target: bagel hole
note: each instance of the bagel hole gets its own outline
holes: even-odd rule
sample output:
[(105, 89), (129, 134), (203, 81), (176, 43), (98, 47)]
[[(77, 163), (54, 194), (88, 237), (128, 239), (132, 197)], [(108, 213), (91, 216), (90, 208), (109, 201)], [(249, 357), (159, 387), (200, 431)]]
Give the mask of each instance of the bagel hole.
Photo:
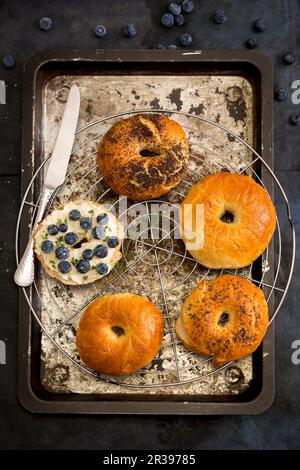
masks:
[(233, 213), (227, 210), (225, 210), (225, 211), (220, 218), (220, 219), (223, 223), (227, 223), (228, 224), (233, 223), (234, 219), (234, 217)]
[(222, 327), (226, 325), (228, 323), (229, 319), (229, 314), (226, 312), (222, 312), (220, 316), (218, 321), (218, 325)]
[(88, 239), (84, 237), (85, 238), (83, 238), (71, 247), (74, 248), (80, 248), (82, 245), (83, 244), (89, 241), (88, 240)]
[(160, 155), (160, 151), (153, 149), (145, 148), (140, 151), (140, 156), (145, 157), (151, 158), (152, 157), (156, 157)]
[(111, 329), (116, 335), (117, 336), (119, 337), (125, 334), (125, 330), (121, 327), (116, 325), (114, 326), (112, 326)]

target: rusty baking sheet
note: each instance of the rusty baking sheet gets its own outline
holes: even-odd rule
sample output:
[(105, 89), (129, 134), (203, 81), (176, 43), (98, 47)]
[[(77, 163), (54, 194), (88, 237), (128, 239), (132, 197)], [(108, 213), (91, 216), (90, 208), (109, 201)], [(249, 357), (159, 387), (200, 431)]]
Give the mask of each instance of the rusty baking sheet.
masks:
[[(264, 160), (272, 167), (272, 153), (271, 70), (267, 61), (260, 54), (237, 51), (185, 52), (175, 51), (85, 51), (62, 52), (37, 54), (25, 66), (24, 87), (23, 172), (22, 183), (23, 191), (42, 160), (52, 149), (68, 89), (73, 82), (81, 88), (81, 103), (79, 129), (101, 118), (123, 111), (133, 111), (137, 109), (166, 109), (200, 115), (219, 123), (242, 137), (259, 152), (263, 151)], [(207, 414), (259, 413), (271, 403), (274, 391), (273, 376), (273, 325), (269, 330), (261, 348), (251, 357), (247, 357), (225, 371), (200, 381), (178, 386), (153, 388), (130, 388), (107, 383), (88, 375), (70, 362), (30, 320), (28, 309), (21, 296), (20, 323), (20, 381), (19, 394), (23, 405), (34, 411), (113, 413)], [(38, 284), (39, 298), (34, 300), (42, 321), (50, 328), (49, 319), (43, 306), (51, 303), (49, 292), (62, 299), (63, 293), (39, 268)], [(98, 144), (96, 131), (92, 127), (77, 136), (76, 145), (79, 149), (70, 161), (70, 169), (83, 159), (87, 147), (79, 147), (85, 139), (92, 138), (89, 152), (95, 152)], [(75, 335), (71, 324), (59, 338), (65, 349), (70, 343), (70, 356), (74, 351), (70, 336)], [(72, 309), (80, 299), (81, 292), (74, 291), (71, 298), (65, 299), (65, 309)], [(93, 185), (93, 179), (86, 178), (78, 192), (79, 197)], [(271, 194), (272, 184), (259, 166), (255, 169), (262, 177)], [(153, 363), (153, 373), (169, 367), (164, 361)], [(26, 221), (23, 221), (21, 245), (26, 243)], [(89, 193), (91, 200), (99, 196), (99, 187)], [(69, 189), (67, 185), (58, 196), (63, 200)], [(182, 291), (195, 287), (190, 279), (188, 286), (181, 286)], [(251, 153), (244, 152), (243, 158), (250, 163)], [(141, 283), (141, 272), (131, 283)], [(73, 175), (75, 180), (81, 178), (80, 170)], [(185, 119), (180, 116), (171, 116), (180, 122)], [(126, 290), (126, 284), (119, 283), (120, 290)], [(54, 306), (50, 314), (55, 317), (56, 313)], [(272, 279), (272, 265), (268, 275)], [(27, 225), (31, 216), (29, 208)], [(190, 377), (196, 372), (192, 368)], [(37, 183), (35, 191), (39, 191)]]

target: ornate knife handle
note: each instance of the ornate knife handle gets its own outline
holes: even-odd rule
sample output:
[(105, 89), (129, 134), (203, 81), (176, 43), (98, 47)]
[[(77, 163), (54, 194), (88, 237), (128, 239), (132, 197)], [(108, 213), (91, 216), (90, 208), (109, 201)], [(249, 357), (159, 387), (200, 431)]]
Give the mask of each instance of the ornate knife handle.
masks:
[(34, 279), (34, 264), (33, 241), (33, 237), (32, 235), (35, 227), (41, 220), (43, 216), (47, 206), (49, 200), (54, 190), (45, 189), (42, 194), (40, 199), (39, 206), (36, 217), (34, 225), (27, 245), (21, 260), (15, 272), (14, 279), (16, 284), (22, 287), (28, 287), (33, 283)]

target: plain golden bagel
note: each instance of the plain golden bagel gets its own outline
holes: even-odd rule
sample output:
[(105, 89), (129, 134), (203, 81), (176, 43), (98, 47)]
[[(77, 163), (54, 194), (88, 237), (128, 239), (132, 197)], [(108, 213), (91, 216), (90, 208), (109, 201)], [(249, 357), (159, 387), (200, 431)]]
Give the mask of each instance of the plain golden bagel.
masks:
[(76, 338), (77, 347), (82, 361), (89, 367), (100, 373), (111, 375), (123, 375), (132, 373), (146, 366), (156, 355), (160, 349), (163, 335), (163, 316), (156, 306), (144, 297), (128, 293), (101, 296), (89, 306), (81, 318)]
[[(240, 174), (218, 173), (206, 177), (194, 186), (182, 203), (182, 211), (181, 226), (182, 238), (191, 254), (198, 262), (206, 267), (214, 269), (229, 268), (240, 268), (248, 265), (260, 256), (268, 245), (274, 233), (276, 221), (276, 214), (274, 206), (266, 190), (251, 178)], [(196, 243), (189, 250), (189, 243), (193, 241), (193, 232), (196, 233), (196, 204), (202, 204), (204, 208), (204, 237), (203, 244), (198, 247)], [(191, 218), (184, 215), (191, 208)], [(187, 229), (188, 224), (191, 232)]]
[(189, 154), (189, 144), (183, 128), (175, 121), (161, 114), (139, 114), (132, 117), (119, 121), (107, 132), (99, 146), (98, 155), (98, 161), (107, 184), (112, 188), (115, 193), (126, 196), (131, 199), (138, 200), (156, 198), (168, 192), (181, 181), (187, 169)]
[(241, 277), (232, 275), (222, 275), (210, 281), (203, 280), (192, 293), (188, 296), (183, 305), (180, 316), (176, 323), (176, 333), (188, 348), (204, 355), (213, 356), (213, 361), (216, 366), (232, 361), (237, 360), (254, 352), (262, 341), (268, 326), (268, 307), (262, 291), (251, 282)]

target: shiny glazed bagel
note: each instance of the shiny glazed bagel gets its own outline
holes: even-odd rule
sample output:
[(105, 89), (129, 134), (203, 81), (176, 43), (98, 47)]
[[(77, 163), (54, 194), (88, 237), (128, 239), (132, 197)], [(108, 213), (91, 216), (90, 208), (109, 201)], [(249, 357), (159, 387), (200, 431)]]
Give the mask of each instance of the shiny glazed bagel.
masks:
[(111, 375), (123, 375), (132, 373), (144, 367), (153, 359), (160, 349), (163, 335), (163, 318), (161, 312), (147, 299), (137, 295), (128, 293), (101, 296), (89, 306), (81, 318), (76, 340), (77, 347), (82, 361), (89, 367), (100, 373)]
[[(181, 231), (183, 240), (191, 254), (198, 262), (206, 267), (214, 269), (229, 268), (240, 268), (246, 266), (260, 256), (269, 243), (275, 230), (276, 214), (274, 206), (267, 192), (251, 178), (243, 175), (227, 173), (218, 173), (206, 177), (194, 186), (182, 203)], [(204, 243), (189, 249), (188, 244), (193, 241), (192, 232), (196, 233), (196, 204), (202, 204), (204, 208)], [(191, 216), (184, 217), (189, 208)]]
[(118, 194), (126, 196), (131, 199), (140, 200), (158, 197), (168, 192), (181, 181), (187, 169), (189, 154), (189, 144), (183, 128), (176, 122), (163, 115), (149, 113), (136, 115), (118, 122), (106, 133), (99, 147), (98, 154), (98, 161), (107, 184)]
[(267, 304), (262, 291), (251, 282), (241, 277), (232, 275), (222, 275), (210, 281), (203, 280), (184, 302), (180, 316), (176, 323), (176, 333), (189, 349), (196, 351), (204, 355), (213, 356), (213, 364), (220, 365), (244, 357), (255, 351), (261, 342), (268, 327), (268, 311)]

